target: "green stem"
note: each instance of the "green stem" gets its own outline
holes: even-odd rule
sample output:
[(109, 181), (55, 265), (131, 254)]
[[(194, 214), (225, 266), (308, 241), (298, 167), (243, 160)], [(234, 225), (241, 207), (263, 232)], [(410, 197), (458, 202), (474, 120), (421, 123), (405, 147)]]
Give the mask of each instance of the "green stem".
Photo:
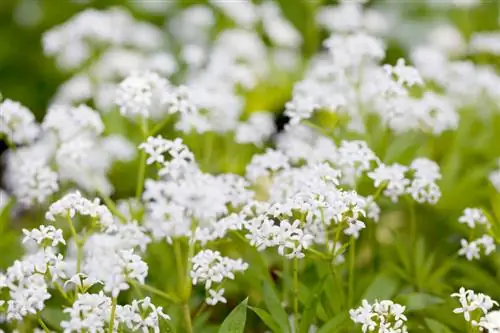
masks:
[(50, 330), (49, 329), (44, 322), (39, 314), (38, 314), (37, 318), (38, 322), (45, 332), (46, 333), (50, 333)]
[(68, 213), (67, 217), (67, 221), (68, 221), (71, 233), (75, 241), (76, 246), (77, 250), (77, 262), (76, 266), (77, 270), (77, 274), (81, 272), (81, 264), (83, 256), (83, 245), (80, 239), (79, 238), (73, 223)]
[(354, 299), (354, 290), (355, 260), (355, 238), (351, 237), (350, 241), (349, 252), (349, 274), (348, 295), (348, 307), (352, 307)]
[(298, 258), (294, 258), (293, 261), (293, 297), (294, 319), (294, 331), (297, 332), (299, 328), (299, 297), (298, 299), (299, 293), (298, 272)]
[(153, 136), (157, 134), (159, 132), (171, 121), (172, 117), (167, 116), (164, 120), (155, 126), (148, 135), (149, 136)]
[(144, 150), (141, 150), (140, 154), (138, 176), (136, 186), (136, 199), (139, 200), (141, 199), (141, 195), (143, 190), (145, 177), (146, 163), (146, 154)]
[(182, 304), (182, 308), (185, 325), (186, 331), (188, 333), (193, 333), (191, 318), (191, 316), (189, 306), (186, 301)]
[(112, 300), (112, 305), (111, 312), (110, 316), (108, 333), (113, 333), (115, 317), (117, 302), (117, 297), (114, 297)]
[(161, 297), (168, 301), (169, 301), (173, 303), (179, 303), (179, 299), (175, 296), (169, 294), (156, 288), (146, 284), (137, 284), (133, 281), (132, 285), (136, 286), (139, 291), (141, 289)]
[[(146, 153), (145, 151), (141, 149), (139, 161), (139, 166), (138, 177), (136, 187), (136, 200), (140, 200), (144, 185), (146, 166)], [(147, 118), (143, 118), (142, 120), (141, 127), (141, 131), (143, 135), (143, 141), (147, 140), (148, 134), (148, 122)]]
[(106, 205), (113, 214), (114, 215), (119, 218), (122, 222), (126, 223), (127, 222), (127, 218), (119, 211), (116, 205), (112, 199), (110, 197), (99, 191), (99, 195), (103, 200)]

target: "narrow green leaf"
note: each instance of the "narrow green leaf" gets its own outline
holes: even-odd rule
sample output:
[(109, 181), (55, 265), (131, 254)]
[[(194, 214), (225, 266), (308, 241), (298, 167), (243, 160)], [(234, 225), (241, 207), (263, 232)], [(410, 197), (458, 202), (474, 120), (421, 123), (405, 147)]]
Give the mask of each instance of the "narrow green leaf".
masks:
[(284, 309), (282, 304), (278, 297), (278, 296), (274, 289), (268, 281), (264, 281), (263, 289), (264, 295), (264, 302), (269, 312), (272, 316), (277, 322), (282, 332), (288, 333), (292, 331), (291, 330), (288, 319), (288, 316)]
[(421, 310), (429, 307), (433, 305), (440, 304), (444, 302), (441, 298), (424, 293), (411, 293), (403, 295), (399, 295), (396, 299), (398, 303), (405, 305), (408, 311), (412, 311)]
[(452, 331), (445, 325), (433, 319), (428, 318), (424, 318), (425, 322), (431, 333), (452, 333)]
[(218, 331), (220, 333), (243, 333), (245, 328), (246, 318), (246, 313), (248, 298), (247, 298), (238, 305), (238, 306), (234, 308), (231, 312), (225, 319)]
[(300, 322), (299, 333), (305, 333), (309, 332), (310, 327), (313, 321), (316, 316), (316, 309), (317, 309), (321, 294), (324, 289), (323, 287), (329, 275), (326, 276), (316, 283), (315, 287), (310, 294), (307, 301), (306, 307), (302, 314)]
[(256, 307), (248, 306), (248, 308), (252, 310), (263, 322), (266, 326), (274, 332), (281, 332), (281, 330), (270, 314), (266, 311), (262, 309)]
[(366, 290), (362, 298), (367, 300), (371, 302), (377, 299), (391, 299), (394, 294), (399, 286), (399, 282), (394, 278), (383, 273), (379, 273), (375, 278)]
[(318, 333), (327, 333), (338, 332), (339, 330), (344, 324), (348, 318), (348, 317), (347, 313), (340, 313), (331, 319), (322, 326), (317, 332)]

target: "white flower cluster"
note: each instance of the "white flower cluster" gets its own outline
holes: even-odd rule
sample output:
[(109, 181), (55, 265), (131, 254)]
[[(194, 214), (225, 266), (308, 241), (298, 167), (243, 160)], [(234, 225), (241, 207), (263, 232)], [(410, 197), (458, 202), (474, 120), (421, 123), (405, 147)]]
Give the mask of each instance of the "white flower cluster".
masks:
[[(406, 64), (405, 59), (399, 59), (395, 65), (380, 65), (379, 62), (385, 57), (385, 46), (381, 40), (367, 33), (363, 27), (363, 11), (361, 5), (349, 2), (324, 12), (322, 16), (331, 18), (343, 15), (341, 19), (336, 19), (331, 30), (338, 31), (324, 42), (329, 54), (319, 54), (311, 64), (305, 78), (295, 85), (292, 100), (286, 106), (285, 114), (291, 119), (291, 124), (297, 124), (304, 120), (312, 117), (315, 111), (324, 110), (335, 113), (339, 116), (348, 115), (348, 130), (364, 133), (370, 125), (366, 118), (371, 114), (377, 115), (383, 123), (396, 133), (402, 133), (410, 131), (423, 131), (437, 136), (445, 131), (456, 129), (458, 125), (458, 116), (456, 108), (451, 99), (444, 95), (440, 95), (426, 88), (424, 80), (417, 68)], [(410, 92), (410, 87), (424, 92), (417, 97)]]
[(27, 254), (20, 260), (16, 260), (7, 270), (4, 274), (0, 274), (0, 289), (7, 288), (9, 292), (9, 298), (6, 303), (7, 305), (7, 313), (6, 317), (7, 321), (22, 320), (27, 316), (36, 314), (44, 308), (45, 301), (52, 297), (48, 291), (50, 283), (62, 278), (66, 278), (66, 265), (62, 255), (57, 252), (57, 244), (66, 244), (62, 236), (62, 231), (51, 226), (42, 226), (38, 229), (30, 231), (24, 230), (25, 237), (23, 242), (27, 242), (32, 241), (34, 245), (31, 252)]
[(479, 231), (483, 235), (476, 239), (461, 239), (461, 248), (458, 252), (459, 255), (465, 256), (467, 260), (480, 259), (481, 248), (485, 255), (489, 255), (496, 250), (495, 240), (489, 235), (484, 232), (491, 230), (491, 225), (484, 213), (481, 209), (475, 208), (466, 208), (458, 220), (460, 224), (466, 224), (469, 229), (471, 229), (470, 238), (473, 232), (479, 230), (481, 225), (484, 229)]
[[(69, 307), (63, 311), (68, 314), (70, 318), (61, 322), (61, 326), (64, 333), (68, 333), (85, 331), (96, 332), (105, 332), (111, 320), (112, 302), (111, 298), (101, 292), (97, 294), (80, 294), (70, 309)], [(141, 300), (133, 300), (131, 304), (123, 305), (117, 305), (115, 311), (113, 320), (115, 330), (126, 329), (133, 331), (138, 331), (147, 332), (151, 329), (155, 332), (160, 332), (160, 319), (166, 320), (170, 320), (169, 316), (163, 313), (162, 307), (156, 307), (148, 297)]]
[(405, 307), (393, 302), (389, 300), (375, 301), (372, 305), (367, 300), (363, 300), (361, 306), (355, 309), (351, 309), (349, 313), (352, 321), (358, 324), (362, 325), (362, 329), (363, 333), (368, 332), (390, 333), (397, 332), (404, 333), (408, 332), (405, 323), (407, 320), (406, 316), (404, 315)]
[(497, 302), (492, 300), (491, 297), (482, 293), (477, 293), (472, 290), (467, 290), (462, 287), (458, 293), (454, 293), (450, 296), (458, 298), (461, 306), (453, 310), (453, 312), (458, 314), (462, 313), (466, 321), (471, 323), (474, 327), (479, 327), (481, 332), (485, 329), (489, 332), (494, 332), (500, 328), (497, 311), (490, 311), (495, 305), (498, 306)]
[[(225, 175), (215, 176), (203, 173), (199, 170), (192, 152), (183, 144), (181, 139), (167, 140), (160, 137), (150, 137), (146, 142), (140, 145), (141, 149), (145, 150), (149, 157), (147, 163), (158, 163), (160, 167), (158, 173), (161, 179), (157, 180), (148, 179), (145, 184), (145, 190), (143, 194), (147, 216), (145, 225), (152, 233), (155, 238), (165, 238), (171, 242), (172, 237), (189, 236), (194, 235), (200, 241), (205, 243), (209, 240), (223, 237), (227, 231), (241, 229), (242, 222), (237, 218), (230, 218), (228, 204), (238, 208), (252, 197), (252, 192), (247, 189), (248, 183), (241, 177), (234, 175)], [(164, 154), (170, 155), (171, 159), (166, 161)]]
[(248, 264), (239, 259), (233, 259), (221, 256), (220, 252), (207, 249), (199, 252), (192, 259), (192, 266), (190, 274), (192, 281), (194, 285), (201, 283), (205, 283), (205, 288), (209, 294), (206, 301), (209, 305), (214, 305), (220, 302), (226, 303), (226, 300), (223, 296), (224, 290), (222, 287), (215, 290), (214, 285), (215, 283), (222, 284), (224, 279), (234, 279), (235, 277), (234, 273), (244, 271), (248, 268)]
[[(434, 162), (426, 158), (417, 158), (411, 163), (410, 168), (396, 163), (388, 166), (383, 164), (379, 165), (374, 171), (368, 172), (368, 176), (374, 180), (374, 187), (385, 189), (382, 192), (394, 202), (397, 202), (399, 197), (408, 193), (416, 201), (420, 203), (426, 203), (435, 204), (441, 196), (440, 190), (436, 183), (441, 177), (439, 166)], [(412, 176), (407, 175), (409, 172)]]
[(317, 15), (317, 19), (318, 23), (329, 31), (334, 32), (344, 33), (364, 30), (370, 33), (378, 35), (387, 33), (391, 25), (389, 18), (385, 17), (384, 13), (375, 9), (363, 9), (363, 1), (340, 1), (340, 4), (336, 6), (325, 6), (321, 7)]
[(164, 45), (161, 31), (152, 24), (136, 21), (128, 12), (118, 8), (112, 8), (104, 11), (89, 9), (80, 13), (65, 23), (52, 29), (44, 34), (43, 39), (44, 52), (48, 55), (56, 57), (59, 66), (66, 69), (78, 68), (92, 56), (94, 49), (105, 46), (115, 46), (151, 50), (157, 49)]
[(82, 196), (80, 192), (76, 191), (77, 192), (70, 193), (66, 195), (59, 200), (51, 204), (45, 216), (47, 220), (55, 221), (56, 216), (64, 218), (64, 219), (69, 218), (73, 219), (77, 213), (82, 216), (88, 216), (94, 219), (106, 230), (113, 230), (116, 226), (112, 214), (106, 206), (100, 204), (100, 200), (96, 198), (92, 201)]
[(34, 141), (37, 137), (39, 135), (40, 129), (36, 122), (33, 113), (18, 102), (13, 101), (9, 99), (7, 99), (0, 103), (0, 134), (6, 137), (8, 141), (14, 144), (28, 144)]
[(256, 247), (260, 251), (270, 247), (278, 247), (278, 253), (283, 256), (290, 259), (297, 258), (301, 259), (305, 257), (303, 250), (307, 249), (312, 243), (314, 236), (304, 231), (300, 221), (296, 219), (292, 224), (287, 220), (280, 220), (278, 224), (272, 219), (267, 218), (264, 216), (260, 216), (245, 223), (245, 227), (249, 233), (246, 237), (249, 239), (251, 245)]
[(5, 156), (6, 162), (6, 170), (3, 181), (5, 185), (14, 195), (20, 204), (27, 206), (44, 203), (53, 194), (58, 191), (61, 182), (75, 184), (81, 188), (90, 192), (98, 192), (110, 194), (113, 188), (106, 175), (115, 161), (127, 161), (133, 158), (135, 153), (126, 139), (115, 135), (103, 137), (104, 125), (99, 115), (96, 111), (85, 105), (74, 107), (63, 105), (55, 105), (50, 107), (41, 125), (41, 130), (36, 141), (28, 145), (11, 151)]

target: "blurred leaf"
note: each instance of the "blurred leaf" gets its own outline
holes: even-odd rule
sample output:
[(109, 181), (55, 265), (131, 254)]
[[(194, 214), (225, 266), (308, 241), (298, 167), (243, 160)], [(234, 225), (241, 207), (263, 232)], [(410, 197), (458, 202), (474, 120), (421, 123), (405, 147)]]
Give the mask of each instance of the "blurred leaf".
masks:
[(46, 307), (41, 311), (41, 316), (44, 322), (51, 328), (57, 329), (60, 328), (60, 322), (67, 319), (67, 315), (65, 314), (61, 308), (58, 308)]
[(348, 314), (346, 313), (340, 313), (323, 325), (317, 332), (318, 333), (327, 333), (338, 332), (338, 331), (344, 324), (348, 318)]
[(421, 310), (433, 305), (440, 304), (444, 302), (441, 298), (427, 294), (423, 293), (411, 293), (409, 294), (399, 295), (396, 299), (397, 302), (403, 305), (405, 305), (408, 311), (412, 311)]
[(277, 322), (282, 332), (288, 333), (292, 331), (291, 330), (288, 319), (288, 316), (284, 309), (282, 304), (278, 297), (277, 293), (268, 281), (264, 281), (263, 285), (264, 301), (269, 312), (272, 316)]
[(274, 320), (270, 314), (266, 311), (262, 309), (256, 307), (248, 306), (263, 322), (266, 326), (274, 332), (281, 332), (281, 331), (278, 325)]
[(301, 317), (299, 331), (301, 333), (305, 333), (309, 332), (310, 327), (316, 315), (316, 311), (320, 298), (320, 294), (322, 293), (324, 284), (327, 279), (326, 277), (320, 280), (316, 285), (311, 295), (310, 294), (305, 309)]
[(240, 303), (237, 307), (232, 310), (230, 314), (226, 318), (219, 329), (218, 333), (243, 333), (245, 329), (246, 317), (248, 297), (245, 300)]
[(373, 281), (365, 291), (362, 298), (368, 300), (366, 301), (371, 302), (377, 299), (391, 299), (394, 294), (399, 286), (399, 281), (388, 275), (384, 273), (379, 273)]
[(428, 318), (426, 318), (424, 319), (426, 324), (430, 330), (431, 333), (452, 333), (452, 332), (448, 327), (441, 323), (435, 320)]

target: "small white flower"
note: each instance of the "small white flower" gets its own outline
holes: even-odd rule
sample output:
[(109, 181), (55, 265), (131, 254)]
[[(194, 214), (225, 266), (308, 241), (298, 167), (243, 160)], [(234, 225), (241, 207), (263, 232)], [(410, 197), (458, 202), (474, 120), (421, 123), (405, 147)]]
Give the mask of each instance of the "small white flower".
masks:
[(224, 289), (222, 288), (216, 291), (212, 289), (208, 289), (209, 297), (206, 298), (206, 303), (213, 306), (220, 302), (221, 303), (225, 303), (228, 301), (223, 297), (224, 293)]

